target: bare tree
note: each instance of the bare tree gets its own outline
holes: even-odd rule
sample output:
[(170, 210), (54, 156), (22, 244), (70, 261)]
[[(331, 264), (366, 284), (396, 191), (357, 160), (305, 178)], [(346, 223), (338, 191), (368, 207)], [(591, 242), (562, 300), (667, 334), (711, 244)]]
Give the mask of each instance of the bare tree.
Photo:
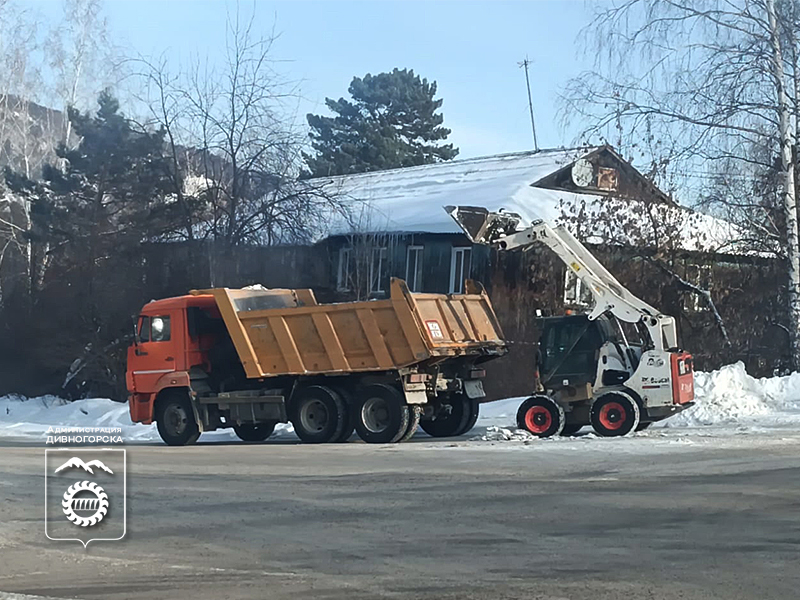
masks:
[(244, 17), (237, 8), (227, 19), (225, 54), (220, 66), (212, 67), (210, 59), (196, 59), (188, 69), (172, 68), (165, 59), (139, 61), (141, 74), (146, 82), (142, 96), (150, 110), (151, 124), (165, 130), (176, 196), (186, 215), (185, 239), (213, 239), (229, 246), (246, 243), (271, 244), (309, 241), (315, 237), (330, 213), (342, 210), (342, 203), (328, 193), (319, 182), (299, 180), (301, 152), (305, 140), (294, 111), (298, 98), (296, 86), (281, 73), (278, 61), (272, 56), (276, 33), (263, 36), (256, 33), (254, 14)]
[[(649, 160), (664, 160), (685, 194), (714, 201), (705, 206), (735, 221), (742, 233), (742, 243), (757, 239), (759, 251), (767, 246), (787, 262), (787, 302), (795, 368), (800, 368), (800, 270), (794, 173), (798, 165), (792, 152), (794, 132), (790, 116), (798, 114), (795, 90), (797, 51), (789, 0), (777, 9), (772, 0), (630, 0), (600, 12), (585, 38), (598, 59), (594, 70), (570, 82), (564, 98), (566, 119), (580, 117), (591, 124), (584, 135), (606, 137), (616, 134), (626, 154)], [(750, 195), (729, 203), (732, 194), (719, 191), (730, 178), (749, 180), (751, 192), (757, 180), (773, 172), (780, 197), (778, 208)], [(793, 43), (788, 52), (783, 47)]]

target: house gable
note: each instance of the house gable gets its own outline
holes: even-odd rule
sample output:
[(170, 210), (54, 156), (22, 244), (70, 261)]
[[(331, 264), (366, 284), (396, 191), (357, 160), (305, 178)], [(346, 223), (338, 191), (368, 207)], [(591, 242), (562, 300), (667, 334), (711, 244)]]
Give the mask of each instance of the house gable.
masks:
[(603, 146), (587, 153), (587, 154), (532, 183), (532, 187), (599, 196), (633, 199), (675, 205), (674, 201), (609, 146)]

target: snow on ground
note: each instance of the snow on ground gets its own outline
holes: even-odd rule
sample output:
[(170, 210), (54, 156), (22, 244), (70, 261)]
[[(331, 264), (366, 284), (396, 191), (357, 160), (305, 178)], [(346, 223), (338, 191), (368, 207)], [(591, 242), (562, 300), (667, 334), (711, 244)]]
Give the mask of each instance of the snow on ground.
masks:
[[(0, 397), (0, 438), (29, 438), (46, 441), (48, 427), (118, 427), (122, 430), (121, 437), (125, 443), (143, 443), (161, 441), (155, 425), (142, 425), (131, 421), (127, 404), (99, 398), (87, 399), (70, 402), (54, 396), (46, 396), (29, 399), (17, 396)], [(203, 434), (202, 441), (226, 441), (239, 440), (231, 429)], [(274, 437), (294, 436), (291, 425), (278, 424)]]
[[(745, 433), (763, 433), (800, 430), (800, 372), (784, 377), (755, 379), (747, 374), (742, 363), (736, 363), (712, 372), (695, 374), (696, 405), (671, 418), (656, 424), (648, 431), (637, 433), (632, 437), (653, 438), (713, 437)], [(160, 441), (155, 425), (133, 424), (130, 419), (127, 404), (105, 399), (88, 399), (70, 402), (51, 396), (28, 399), (16, 396), (0, 397), (0, 438), (25, 438), (45, 441), (48, 427), (120, 427), (124, 443), (146, 443)], [(529, 443), (538, 439), (516, 428), (516, 412), (524, 398), (511, 398), (481, 405), (480, 417), (474, 430), (469, 434), (474, 441), (518, 441)], [(202, 440), (226, 442), (238, 439), (230, 429), (203, 434)], [(275, 438), (295, 439), (291, 425), (277, 425)], [(587, 426), (577, 440), (587, 442), (597, 438)]]
[[(747, 374), (743, 363), (739, 362), (709, 373), (695, 372), (695, 406), (656, 424), (649, 431), (633, 434), (642, 437), (657, 437), (665, 435), (669, 429), (696, 435), (711, 435), (735, 432), (764, 432), (771, 429), (790, 428), (800, 430), (800, 373), (794, 373), (788, 376), (756, 379)], [(529, 441), (536, 438), (527, 432), (516, 428), (516, 411), (524, 398), (512, 398), (482, 405), (478, 428), (473, 432), (477, 438), (486, 441)], [(583, 429), (584, 435), (592, 430), (587, 427)]]

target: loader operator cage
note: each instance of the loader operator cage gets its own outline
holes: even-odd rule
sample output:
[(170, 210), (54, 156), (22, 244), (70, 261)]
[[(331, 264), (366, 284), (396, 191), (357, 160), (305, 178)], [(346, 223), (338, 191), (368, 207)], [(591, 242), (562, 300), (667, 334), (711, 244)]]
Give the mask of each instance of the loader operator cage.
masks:
[(622, 322), (610, 313), (606, 313), (595, 320), (589, 320), (587, 315), (549, 317), (541, 320), (541, 335), (539, 343), (539, 373), (546, 388), (549, 382), (558, 383), (566, 378), (572, 383), (592, 383), (596, 375), (598, 352), (604, 343), (611, 342), (630, 364), (637, 364), (642, 352), (652, 346), (646, 326), (641, 322), (635, 324)]

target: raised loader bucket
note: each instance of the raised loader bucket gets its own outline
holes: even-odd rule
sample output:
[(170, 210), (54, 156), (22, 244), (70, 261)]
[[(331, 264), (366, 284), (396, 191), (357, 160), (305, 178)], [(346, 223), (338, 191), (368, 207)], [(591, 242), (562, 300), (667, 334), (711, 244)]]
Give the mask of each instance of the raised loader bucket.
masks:
[(501, 236), (515, 233), (521, 218), (517, 213), (491, 213), (483, 207), (459, 206), (445, 206), (445, 210), (455, 221), (473, 243), (484, 244), (492, 244)]

